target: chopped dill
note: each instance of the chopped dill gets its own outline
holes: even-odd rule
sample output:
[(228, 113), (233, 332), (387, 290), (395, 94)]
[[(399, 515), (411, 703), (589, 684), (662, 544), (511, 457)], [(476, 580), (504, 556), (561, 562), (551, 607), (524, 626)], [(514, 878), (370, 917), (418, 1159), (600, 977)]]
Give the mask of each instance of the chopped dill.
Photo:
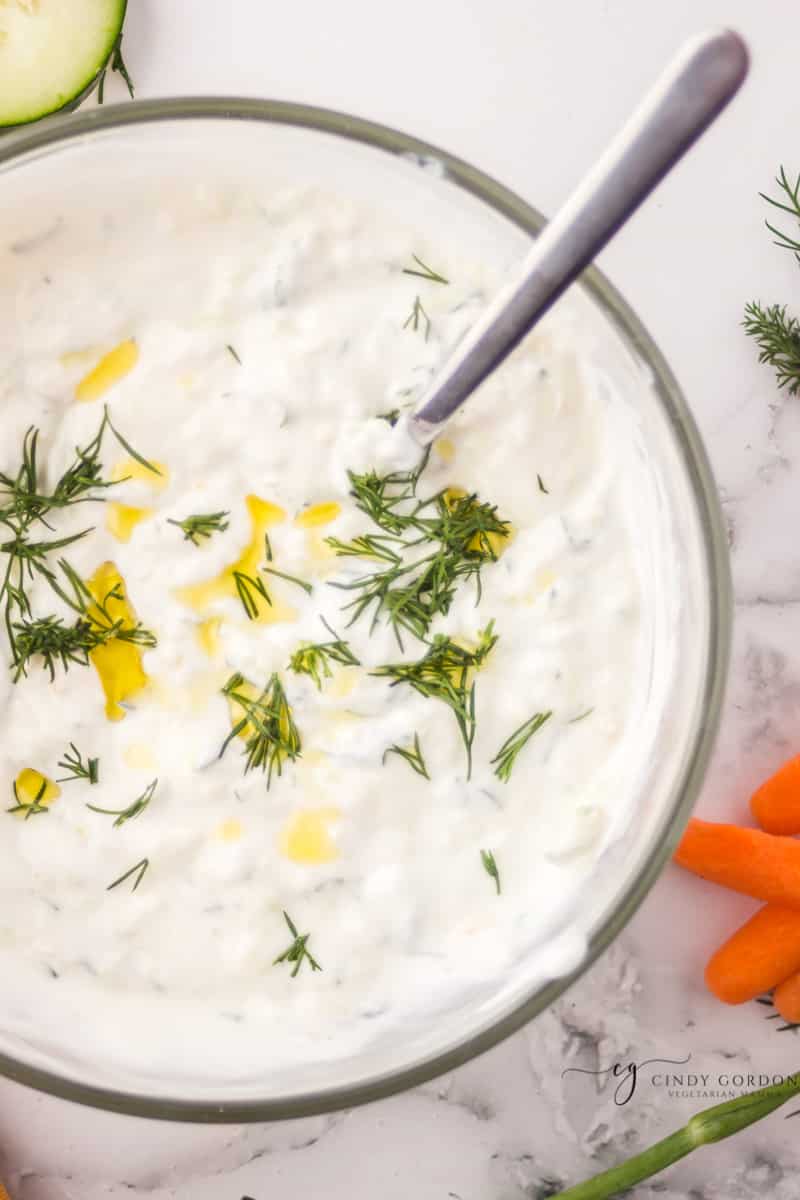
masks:
[(539, 491), (544, 494), (549, 494), (549, 489), (545, 485), (542, 478), (541, 474), (537, 474), (537, 479)]
[(267, 773), (267, 789), (271, 783), (273, 771), (280, 777), (285, 759), (295, 761), (301, 754), (301, 739), (283, 688), (277, 673), (273, 673), (260, 695), (255, 698), (249, 697), (240, 690), (246, 682), (241, 674), (237, 673), (230, 677), (222, 690), (223, 694), (239, 706), (243, 714), (225, 739), (219, 753), (221, 759), (231, 741), (243, 734), (245, 739), (245, 773), (255, 768)]
[(109, 415), (107, 404), (104, 408), (104, 421), (118, 442), (134, 460), (151, 473), (161, 476), (162, 472), (157, 466), (142, 456), (123, 436), (114, 426)]
[(494, 881), (497, 895), (501, 894), (501, 884), (499, 871), (493, 852), (482, 849), (480, 853), (482, 864), (489, 877)]
[(312, 971), (321, 971), (322, 967), (309, 951), (307, 945), (310, 934), (300, 935), (296, 927), (286, 911), (284, 910), (283, 915), (293, 939), (289, 947), (272, 961), (274, 966), (285, 962), (293, 964), (291, 974), (292, 978), (296, 977), (304, 960), (307, 961)]
[(13, 622), (13, 647), (12, 664), (14, 683), (27, 674), (29, 665), (33, 659), (41, 659), (42, 667), (49, 672), (51, 681), (55, 679), (56, 669), (58, 665), (66, 672), (71, 664), (84, 666), (88, 664), (88, 653), (100, 643), (96, 633), (88, 623), (80, 620), (72, 625), (66, 625), (62, 618), (53, 615), (43, 618)]
[(235, 349), (231, 344), (226, 344), (226, 348), (228, 352), (238, 365), (242, 365), (242, 361), (239, 355)]
[(334, 537), (326, 537), (325, 542), (340, 557), (361, 557), (385, 561), (398, 566), (402, 560), (400, 555), (391, 543), (401, 547), (403, 543), (395, 535), (367, 534), (353, 538), (350, 542), (344, 542)]
[(416, 267), (407, 267), (403, 268), (403, 274), (420, 277), (428, 281), (446, 285), (450, 282), (448, 279), (425, 263), (418, 255), (412, 253), (412, 258)]
[(313, 585), (296, 577), (287, 574), (269, 566), (265, 566), (260, 568), (265, 572), (301, 587), (307, 594), (311, 594), (313, 590)]
[(391, 427), (395, 427), (400, 417), (400, 410), (396, 408), (379, 414), (377, 414), (377, 419), (386, 421)]
[(131, 889), (132, 893), (136, 891), (141, 881), (149, 866), (149, 858), (144, 858), (106, 887), (107, 891), (112, 890), (135, 875), (135, 880)]
[[(118, 583), (100, 601), (96, 601), (85, 584), (66, 560), (60, 559), (58, 565), (72, 589), (72, 596), (65, 590), (55, 573), (42, 567), (54, 592), (79, 615), (73, 625), (67, 625), (61, 617), (52, 616), (32, 619), (25, 615), (22, 620), (13, 621), (9, 629), (15, 683), (27, 672), (30, 661), (40, 657), (43, 667), (54, 680), (57, 664), (66, 672), (70, 665), (88, 666), (90, 652), (114, 639), (148, 648), (156, 646), (156, 637), (138, 622), (134, 625), (126, 624), (125, 619), (113, 617), (109, 609), (110, 601), (124, 602), (124, 595)], [(23, 607), (26, 615), (29, 608)]]
[(494, 772), (501, 781), (508, 782), (518, 755), (534, 734), (539, 731), (552, 715), (551, 711), (536, 713), (513, 733), (503, 745), (497, 755), (491, 760), (493, 765), (497, 764)]
[(114, 829), (120, 827), (128, 821), (136, 818), (147, 808), (155, 793), (158, 783), (157, 777), (147, 787), (144, 792), (131, 803), (127, 808), (120, 810), (111, 810), (86, 803), (86, 807), (95, 813), (115, 816), (116, 818), (113, 824)]
[[(373, 629), (382, 614), (388, 619), (402, 648), (402, 631), (407, 631), (424, 640), (434, 618), (448, 613), (459, 584), (470, 579), (475, 579), (477, 602), (481, 595), (481, 570), (498, 559), (498, 549), (511, 533), (510, 523), (498, 516), (496, 507), (480, 501), (477, 495), (455, 495), (447, 490), (424, 501), (417, 501), (411, 514), (396, 511), (394, 494), (385, 487), (386, 480), (373, 475), (365, 492), (364, 508), (371, 506), (373, 521), (393, 531), (386, 535), (363, 535), (349, 543), (326, 539), (337, 554), (376, 558), (388, 563), (387, 568), (330, 585), (357, 595), (343, 607), (352, 613), (349, 624), (353, 624), (366, 612), (371, 611)], [(430, 552), (405, 562), (399, 554), (420, 545)], [(404, 499), (413, 498), (414, 492), (404, 483)], [(399, 540), (398, 528), (415, 536)]]
[(472, 678), (474, 671), (482, 666), (498, 639), (492, 620), (478, 635), (477, 647), (473, 650), (467, 649), (445, 635), (436, 635), (422, 658), (416, 661), (382, 665), (370, 673), (375, 676), (390, 678), (392, 687), (405, 683), (425, 697), (439, 700), (452, 710), (467, 753), (467, 778), (471, 777), (472, 751), (476, 725), (475, 710), (475, 684)]
[(102, 480), (102, 466), (99, 457), (106, 423), (104, 419), (95, 437), (84, 447), (76, 447), (74, 458), (49, 493), (40, 490), (38, 455), (38, 441), (40, 432), (36, 427), (30, 426), (23, 437), (20, 467), (15, 477), (0, 471), (0, 519), (12, 529), (22, 532), (36, 520), (48, 525), (44, 518), (54, 510), (65, 508), (73, 504), (103, 498), (90, 493), (113, 486), (112, 482)]
[(342, 640), (322, 617), (323, 624), (334, 637), (332, 641), (301, 646), (292, 656), (288, 665), (289, 669), (297, 674), (305, 674), (312, 678), (319, 690), (322, 686), (322, 677), (331, 678), (330, 664), (335, 663), (345, 666), (360, 666), (360, 661), (355, 655), (346, 641)]
[[(6, 555), (5, 569), (0, 578), (0, 600), (5, 600), (4, 622), (11, 650), (15, 682), (27, 673), (27, 662), (41, 653), (52, 678), (56, 662), (86, 664), (90, 641), (83, 624), (69, 631), (57, 617), (34, 618), (27, 587), (37, 577), (43, 579), (63, 599), (75, 609), (76, 603), (65, 596), (57, 575), (48, 562), (48, 556), (89, 535), (91, 527), (70, 536), (46, 540), (32, 537), (33, 526), (41, 525), (52, 531), (48, 518), (59, 511), (75, 504), (105, 499), (104, 493), (114, 482), (104, 479), (100, 456), (105, 430), (109, 429), (129, 454), (148, 469), (158, 473), (156, 468), (139, 455), (113, 426), (106, 406), (97, 434), (85, 447), (76, 447), (74, 457), (51, 491), (44, 490), (41, 484), (38, 456), (39, 430), (31, 426), (23, 437), (20, 466), (14, 476), (0, 471), (0, 523), (10, 534), (0, 545), (0, 555)], [(63, 558), (59, 565), (65, 570)]]
[(252, 576), (235, 569), (233, 576), (239, 598), (249, 620), (254, 620), (259, 616), (260, 610), (259, 604), (262, 599), (268, 606), (272, 607), (272, 601), (261, 578)]
[(381, 762), (385, 763), (387, 755), (394, 753), (404, 759), (414, 771), (430, 781), (420, 744), (418, 735), (415, 731), (412, 748), (402, 747), (396, 744), (389, 746), (384, 752)]
[(195, 546), (199, 545), (202, 538), (208, 539), (216, 532), (223, 532), (228, 529), (229, 525), (228, 521), (229, 511), (220, 511), (215, 513), (191, 515), (183, 520), (168, 519), (168, 523), (180, 528), (184, 534), (184, 540), (188, 540)]
[[(430, 448), (426, 448), (417, 466), (412, 470), (391, 472), (382, 476), (373, 470), (364, 473), (348, 472), (352, 495), (358, 508), (387, 533), (398, 535), (415, 526), (416, 511), (420, 506), (416, 499), (416, 489), (421, 475), (429, 459)], [(413, 509), (410, 513), (403, 510), (413, 503)]]
[(413, 332), (418, 332), (422, 326), (425, 341), (428, 341), (431, 328), (431, 320), (423, 306), (419, 295), (416, 295), (411, 311), (403, 324), (403, 329), (411, 328)]
[(47, 781), (44, 777), (40, 786), (33, 800), (26, 802), (20, 798), (17, 788), (16, 781), (12, 781), (12, 788), (15, 804), (6, 810), (9, 813), (24, 812), (26, 822), (31, 816), (49, 812), (48, 806), (41, 804), (47, 788)]
[(90, 758), (84, 763), (82, 756), (75, 744), (71, 742), (68, 750), (64, 752), (64, 758), (57, 763), (59, 768), (69, 772), (69, 774), (56, 780), (56, 782), (66, 782), (84, 778), (91, 785), (97, 784), (99, 780), (99, 758)]

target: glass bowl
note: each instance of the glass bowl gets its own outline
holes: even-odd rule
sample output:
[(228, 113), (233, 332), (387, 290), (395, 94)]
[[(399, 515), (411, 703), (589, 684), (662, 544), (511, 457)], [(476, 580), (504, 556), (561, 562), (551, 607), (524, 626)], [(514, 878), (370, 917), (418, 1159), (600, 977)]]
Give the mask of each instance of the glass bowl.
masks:
[[(701, 784), (718, 723), (728, 657), (731, 607), (726, 537), (711, 472), (696, 426), (667, 363), (628, 305), (597, 270), (590, 269), (571, 293), (611, 370), (639, 380), (633, 420), (649, 461), (650, 482), (663, 519), (652, 533), (667, 568), (654, 594), (652, 619), (670, 633), (675, 666), (666, 688), (648, 688), (641, 736), (648, 738), (647, 767), (631, 784), (636, 816), (601, 856), (578, 903), (549, 934), (563, 945), (563, 975), (544, 981), (523, 957), (505, 979), (493, 979), (449, 1009), (347, 1057), (244, 1081), (209, 1079), (195, 1062), (173, 1078), (131, 1077), (79, 1061), (55, 1045), (15, 1041), (0, 1031), (0, 1072), (22, 1083), (85, 1104), (141, 1116), (189, 1121), (253, 1121), (309, 1115), (365, 1102), (414, 1085), (454, 1067), (505, 1038), (552, 1003), (618, 935), (650, 889), (678, 841)], [(544, 218), (517, 196), (470, 165), (411, 137), (352, 116), (299, 105), (258, 100), (201, 98), (146, 102), (88, 111), (9, 134), (0, 141), (0, 194), (6, 243), (0, 254), (12, 253), (14, 214), (25, 213), (44, 230), (60, 205), (76, 205), (97, 194), (154, 197), (167, 174), (200, 181), (211, 172), (248, 182), (264, 173), (304, 184), (314, 183), (380, 206), (407, 226), (424, 226), (502, 272), (521, 257)]]

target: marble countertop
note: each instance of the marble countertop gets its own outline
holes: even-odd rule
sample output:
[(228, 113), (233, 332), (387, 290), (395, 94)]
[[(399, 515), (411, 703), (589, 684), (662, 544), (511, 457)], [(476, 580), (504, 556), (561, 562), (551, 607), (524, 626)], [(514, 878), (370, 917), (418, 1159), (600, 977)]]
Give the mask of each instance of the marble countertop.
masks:
[[(770, 246), (757, 193), (767, 188), (780, 162), (799, 171), (797, 78), (800, 8), (786, 0), (675, 0), (657, 6), (632, 0), (562, 0), (546, 5), (525, 0), (406, 0), (401, 7), (340, 0), (335, 4), (277, 5), (258, 0), (131, 0), (124, 52), (140, 96), (218, 92), (303, 100), (357, 113), (406, 129), (461, 154), (551, 212), (686, 34), (727, 23), (746, 34), (755, 56), (751, 79), (734, 106), (605, 255), (600, 263), (638, 311), (672, 364), (692, 404), (713, 461), (729, 525), (736, 596), (734, 654), (722, 730), (699, 808), (712, 819), (745, 819), (751, 788), (800, 745), (800, 652), (797, 647), (800, 571), (795, 522), (800, 498), (800, 400), (778, 392), (739, 328), (744, 303), (754, 297), (768, 303), (797, 300), (800, 275), (789, 255)], [(15, 1200), (260, 1200), (324, 1195), (330, 1200), (449, 1200), (539, 1200), (662, 1136), (743, 1079), (800, 1070), (800, 1037), (779, 1028), (757, 1004), (727, 1010), (704, 994), (701, 969), (710, 951), (754, 905), (669, 868), (618, 942), (548, 1014), (480, 1059), (415, 1091), (348, 1113), (269, 1126), (203, 1127), (167, 1125), (93, 1112), (0, 1081), (0, 1173)], [(798, 1125), (777, 1114), (728, 1143), (704, 1149), (633, 1195), (671, 1200), (790, 1200), (798, 1195)], [(688, 1065), (652, 1065), (628, 1082), (562, 1072), (566, 1064), (594, 1069), (650, 1059), (685, 1060)], [(666, 1072), (685, 1076), (683, 1086), (666, 1082)]]

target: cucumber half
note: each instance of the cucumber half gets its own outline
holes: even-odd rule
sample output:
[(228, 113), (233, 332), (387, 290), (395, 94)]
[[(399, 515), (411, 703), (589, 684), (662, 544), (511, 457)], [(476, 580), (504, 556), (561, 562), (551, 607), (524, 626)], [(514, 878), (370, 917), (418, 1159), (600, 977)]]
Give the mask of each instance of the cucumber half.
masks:
[(59, 110), (76, 106), (98, 83), (120, 38), (127, 0), (0, 0), (0, 128), (29, 123)]

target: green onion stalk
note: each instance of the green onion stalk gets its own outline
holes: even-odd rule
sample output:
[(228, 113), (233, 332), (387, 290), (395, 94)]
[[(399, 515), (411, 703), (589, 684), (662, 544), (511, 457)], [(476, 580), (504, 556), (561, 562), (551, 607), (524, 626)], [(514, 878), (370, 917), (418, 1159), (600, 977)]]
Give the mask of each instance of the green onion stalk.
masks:
[(783, 1081), (702, 1111), (693, 1116), (684, 1127), (621, 1164), (553, 1196), (551, 1200), (610, 1200), (661, 1171), (700, 1147), (726, 1139), (778, 1109), (794, 1096), (800, 1095), (800, 1070), (795, 1074), (787, 1076)]

